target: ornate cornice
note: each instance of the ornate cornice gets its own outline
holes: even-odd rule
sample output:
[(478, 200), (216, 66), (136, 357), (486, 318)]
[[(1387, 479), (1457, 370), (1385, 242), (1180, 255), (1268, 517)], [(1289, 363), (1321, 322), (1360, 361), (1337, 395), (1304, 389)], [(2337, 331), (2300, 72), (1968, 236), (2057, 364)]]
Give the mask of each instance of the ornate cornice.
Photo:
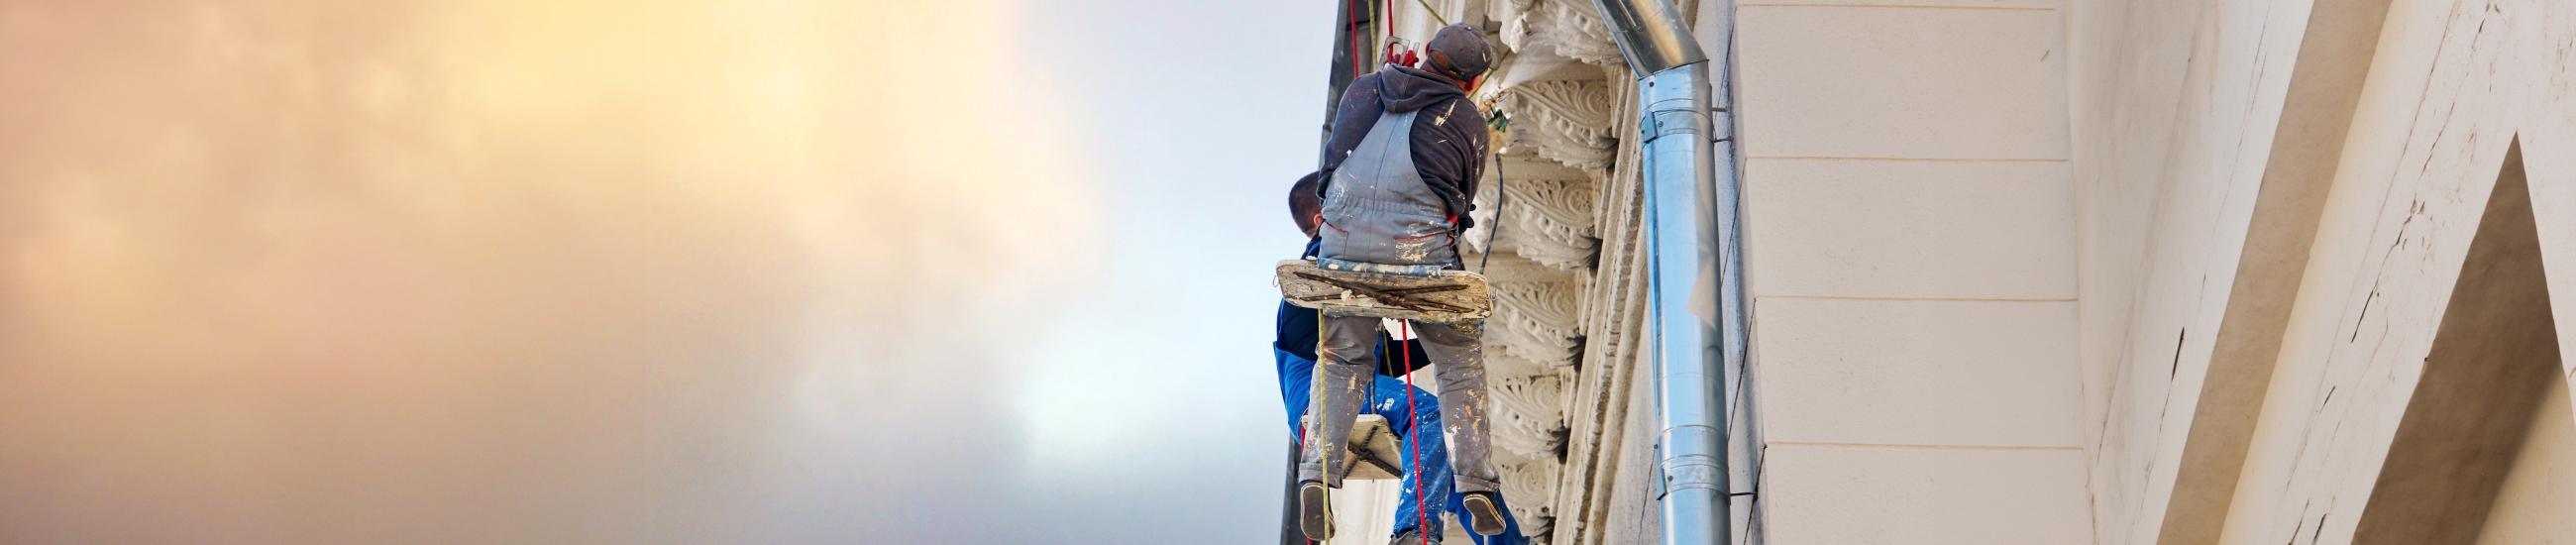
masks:
[(1503, 184), (1508, 197), (1499, 211), (1506, 219), (1498, 245), (1507, 248), (1523, 257), (1554, 268), (1572, 271), (1592, 268), (1599, 242), (1594, 237), (1592, 211), (1597, 185), (1585, 180), (1521, 180)]
[[(1488, 382), (1490, 399), (1494, 401), (1492, 435), (1495, 447), (1523, 456), (1554, 459), (1566, 438), (1564, 380), (1563, 375), (1547, 370), (1537, 370), (1539, 374), (1495, 376)], [(1517, 358), (1500, 356), (1487, 358), (1492, 362)], [(1495, 371), (1502, 371), (1505, 366), (1496, 366)]]
[(1532, 459), (1526, 458), (1498, 464), (1504, 496), (1511, 499), (1509, 505), (1524, 535), (1533, 537), (1546, 536), (1554, 527), (1556, 489), (1563, 466), (1552, 456)]
[(1484, 336), (1490, 393), (1495, 401), (1495, 446), (1522, 455), (1555, 457), (1566, 437), (1565, 388), (1581, 346), (1578, 316), (1582, 285), (1576, 275), (1505, 255), (1485, 263), (1483, 270), (1495, 299), (1495, 314), (1487, 319)]
[(1495, 256), (1483, 268), (1495, 297), (1495, 315), (1486, 321), (1485, 336), (1493, 454), (1503, 477), (1505, 492), (1525, 535), (1544, 536), (1553, 529), (1557, 485), (1562, 479), (1562, 456), (1569, 433), (1567, 420), (1568, 388), (1576, 374), (1572, 365), (1581, 352), (1577, 318), (1583, 285), (1582, 276), (1507, 254)]
[(1495, 0), (1492, 8), (1502, 24), (1501, 39), (1515, 51), (1529, 51), (1544, 47), (1559, 55), (1593, 65), (1606, 66), (1621, 64), (1624, 60), (1606, 25), (1601, 22), (1591, 2), (1580, 0)]
[(1476, 256), (1485, 264), (1482, 273), (1487, 279), (1495, 302), (1494, 314), (1486, 320), (1485, 345), (1493, 349), (1488, 353), (1499, 353), (1530, 362), (1545, 370), (1571, 367), (1579, 350), (1581, 297), (1583, 289), (1581, 276), (1504, 253), (1489, 260)]
[(1570, 282), (1495, 282), (1490, 289), (1497, 302), (1494, 314), (1488, 321), (1487, 346), (1500, 346), (1505, 353), (1553, 368), (1573, 366), (1580, 333), (1576, 310), (1579, 304), (1580, 287)]
[[(1601, 178), (1593, 214), (1600, 251), (1581, 298), (1582, 365), (1574, 380), (1566, 383), (1568, 439), (1553, 503), (1555, 544), (1567, 544), (1607, 538), (1597, 523), (1610, 523), (1612, 490), (1624, 482), (1632, 484), (1652, 477), (1619, 463), (1621, 445), (1649, 444), (1657, 430), (1637, 429), (1629, 411), (1652, 411), (1652, 405), (1632, 406), (1639, 396), (1631, 389), (1639, 380), (1638, 374), (1651, 372), (1644, 349), (1645, 297), (1645, 247), (1641, 244), (1642, 194), (1635, 158), (1639, 151), (1633, 140), (1619, 144), (1613, 170)], [(1618, 132), (1634, 130), (1634, 102), (1621, 98), (1613, 108), (1619, 111)]]
[(1610, 168), (1618, 140), (1614, 135), (1613, 110), (1617, 107), (1606, 80), (1552, 80), (1523, 83), (1502, 92), (1499, 105), (1512, 119), (1512, 146), (1532, 145), (1539, 156), (1589, 173), (1598, 178)]

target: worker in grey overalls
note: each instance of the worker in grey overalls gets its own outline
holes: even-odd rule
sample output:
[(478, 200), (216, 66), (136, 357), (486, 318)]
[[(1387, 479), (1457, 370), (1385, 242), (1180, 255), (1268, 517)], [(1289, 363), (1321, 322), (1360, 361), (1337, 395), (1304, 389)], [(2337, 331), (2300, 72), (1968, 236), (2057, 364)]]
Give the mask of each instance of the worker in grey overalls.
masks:
[[(1484, 114), (1466, 96), (1491, 64), (1493, 56), (1483, 31), (1470, 24), (1443, 27), (1425, 47), (1427, 59), (1420, 68), (1393, 65), (1353, 80), (1339, 104), (1320, 186), (1322, 226), (1316, 256), (1323, 267), (1415, 268), (1421, 271), (1464, 268), (1455, 247), (1458, 233), (1472, 225), (1467, 213), (1487, 155), (1489, 135)], [(1330, 528), (1326, 487), (1339, 487), (1339, 476), (1326, 468), (1342, 467), (1346, 438), (1369, 393), (1377, 363), (1373, 350), (1381, 320), (1368, 317), (1327, 317), (1321, 327), (1318, 365), (1306, 442), (1298, 469), (1300, 522), (1309, 539), (1325, 539)], [(1457, 491), (1466, 493), (1467, 527), (1480, 535), (1495, 535), (1504, 531), (1498, 472), (1489, 463), (1487, 390), (1480, 342), (1481, 324), (1411, 324), (1436, 368), (1440, 404)]]

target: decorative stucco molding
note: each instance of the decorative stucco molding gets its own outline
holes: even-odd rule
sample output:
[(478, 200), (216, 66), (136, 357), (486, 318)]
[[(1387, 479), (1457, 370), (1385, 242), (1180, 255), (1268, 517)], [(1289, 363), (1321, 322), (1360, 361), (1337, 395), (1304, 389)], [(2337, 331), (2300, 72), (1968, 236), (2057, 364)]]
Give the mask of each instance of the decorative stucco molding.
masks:
[(1498, 243), (1523, 257), (1560, 270), (1590, 269), (1597, 254), (1598, 240), (1594, 238), (1592, 211), (1597, 190), (1594, 184), (1586, 180), (1521, 180), (1503, 184), (1509, 193), (1500, 212), (1505, 217), (1502, 242)]
[(1576, 310), (1579, 304), (1580, 286), (1572, 282), (1493, 282), (1490, 288), (1497, 302), (1494, 315), (1488, 319), (1487, 345), (1500, 347), (1505, 353), (1553, 368), (1573, 366), (1580, 333)]
[[(1606, 534), (1619, 532), (1617, 525), (1608, 523), (1615, 508), (1609, 493), (1619, 485), (1641, 483), (1651, 462), (1635, 468), (1620, 462), (1622, 446), (1633, 445), (1631, 433), (1651, 435), (1655, 430), (1630, 429), (1629, 410), (1651, 410), (1651, 406), (1631, 407), (1638, 396), (1631, 389), (1643, 367), (1645, 257), (1641, 243), (1642, 195), (1635, 158), (1639, 150), (1632, 139), (1618, 144), (1612, 171), (1601, 177), (1593, 213), (1600, 250), (1594, 270), (1586, 274), (1579, 319), (1583, 341), (1580, 370), (1566, 385), (1568, 438), (1553, 502), (1552, 544), (1626, 542)], [(1634, 129), (1635, 105), (1622, 94), (1614, 97), (1619, 135)]]
[(1496, 298), (1496, 316), (1487, 320), (1485, 342), (1494, 455), (1502, 475), (1506, 494), (1526, 536), (1545, 537), (1553, 529), (1557, 483), (1563, 480), (1561, 456), (1569, 436), (1567, 420), (1568, 388), (1576, 374), (1572, 365), (1581, 352), (1576, 316), (1583, 287), (1582, 275), (1556, 269), (1506, 253), (1486, 262), (1484, 267)]
[[(1491, 377), (1488, 383), (1490, 397), (1494, 402), (1491, 434), (1496, 448), (1526, 457), (1554, 459), (1564, 442), (1567, 430), (1564, 412), (1563, 376), (1544, 369), (1533, 375), (1511, 375)], [(1515, 359), (1502, 355), (1488, 361)], [(1506, 366), (1498, 366), (1492, 370), (1501, 371)]]
[(1613, 133), (1615, 102), (1610, 95), (1610, 86), (1605, 80), (1554, 80), (1523, 83), (1506, 90), (1501, 95), (1500, 106), (1512, 119), (1512, 146), (1530, 145), (1542, 157), (1589, 173), (1598, 178), (1610, 168), (1618, 140)]
[(1606, 66), (1623, 63), (1623, 59), (1606, 25), (1601, 22), (1592, 3), (1585, 0), (1494, 0), (1491, 8), (1502, 24), (1500, 38), (1514, 51), (1529, 51), (1544, 47), (1559, 55), (1593, 65)]
[(1583, 283), (1581, 275), (1547, 266), (1508, 254), (1487, 259), (1478, 254), (1470, 264), (1481, 263), (1495, 301), (1494, 315), (1486, 320), (1484, 343), (1491, 353), (1499, 353), (1530, 362), (1538, 366), (1532, 373), (1572, 366), (1579, 352), (1581, 330), (1580, 314)]
[(1546, 537), (1553, 529), (1555, 517), (1554, 500), (1562, 466), (1552, 455), (1539, 458), (1524, 458), (1499, 464), (1497, 468), (1502, 476), (1502, 489), (1514, 516), (1520, 524), (1523, 536)]

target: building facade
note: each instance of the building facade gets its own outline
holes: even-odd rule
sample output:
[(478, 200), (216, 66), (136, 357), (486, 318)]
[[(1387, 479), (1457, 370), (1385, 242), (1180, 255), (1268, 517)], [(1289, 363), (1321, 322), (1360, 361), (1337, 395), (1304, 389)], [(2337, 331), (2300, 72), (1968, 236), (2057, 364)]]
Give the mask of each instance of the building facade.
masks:
[[(2553, 323), (2554, 308), (2576, 309), (2576, 3), (2557, 0), (1678, 0), (1711, 55), (1732, 59), (1735, 150), (1740, 159), (1754, 357), (1727, 365), (1734, 532), (1739, 543), (2213, 544), (2218, 543), (2535, 543), (2576, 541), (2576, 420), (2559, 351), (2576, 333)], [(1590, 0), (1401, 0), (1362, 8), (1387, 15), (1382, 34), (1418, 44), (1445, 22), (1479, 22), (1507, 54), (1475, 97), (1495, 113), (1499, 158), (1482, 187), (1467, 259), (1493, 282), (1499, 308), (1488, 326), (1497, 454), (1525, 533), (1556, 545), (1658, 542), (1653, 376), (1645, 345), (1635, 80)], [(1335, 543), (1382, 541), (1384, 533), (1352, 532)], [(1341, 501), (1388, 503), (1364, 488)]]

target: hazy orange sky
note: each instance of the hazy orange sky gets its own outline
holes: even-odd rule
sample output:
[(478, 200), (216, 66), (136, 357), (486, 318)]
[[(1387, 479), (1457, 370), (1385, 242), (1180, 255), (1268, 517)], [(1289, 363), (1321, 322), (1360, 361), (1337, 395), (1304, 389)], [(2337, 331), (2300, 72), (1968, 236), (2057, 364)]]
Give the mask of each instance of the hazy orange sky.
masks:
[(1329, 4), (1142, 0), (984, 1), (0, 1), (0, 543), (755, 543), (1234, 542), (1274, 536), (1285, 429), (1269, 356), (1272, 263), (1297, 251), (1279, 202), (1288, 182), (1312, 167), (1330, 36)]
[(0, 0), (0, 543), (761, 543), (1238, 542), (1274, 536), (1286, 432), (1270, 357), (1271, 263), (1297, 252), (1280, 202), (1288, 182), (1312, 168), (1330, 36), (1330, 3), (1173, 0), (715, 1)]
[[(1062, 307), (1056, 292), (1096, 275), (1091, 189), (1044, 94), (1022, 93), (1008, 7), (989, 2), (379, 2), (0, 2), (0, 538), (9, 543), (765, 542), (830, 528), (778, 522), (814, 483), (846, 478), (855, 494), (916, 495), (867, 483), (905, 467), (814, 468), (884, 450), (978, 451), (935, 444), (957, 430), (922, 429), (911, 410), (990, 385), (996, 360), (1036, 342), (1030, 335), (979, 335), (1021, 326), (998, 316), (1050, 318)], [(1006, 423), (1008, 406), (964, 410)], [(864, 512), (873, 501), (818, 505)]]

